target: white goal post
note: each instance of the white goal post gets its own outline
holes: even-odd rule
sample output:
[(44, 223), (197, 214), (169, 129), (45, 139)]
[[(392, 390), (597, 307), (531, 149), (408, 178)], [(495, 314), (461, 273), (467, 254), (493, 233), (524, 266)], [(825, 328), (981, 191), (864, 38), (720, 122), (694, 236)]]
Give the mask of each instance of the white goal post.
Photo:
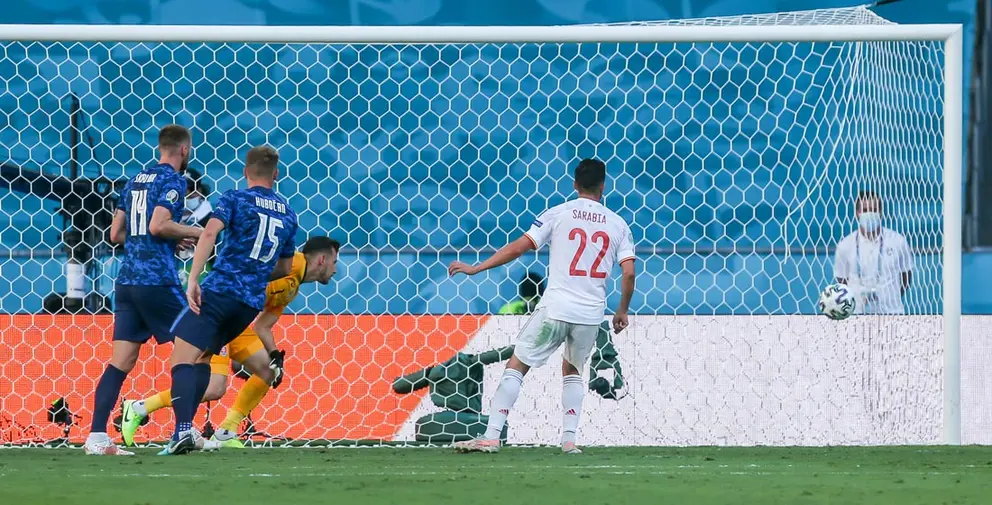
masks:
[[(768, 92), (782, 97), (778, 105), (769, 104), (761, 113), (746, 113), (758, 125), (771, 124), (757, 156), (742, 147), (738, 167), (721, 153), (698, 152), (721, 142), (737, 145), (732, 132), (721, 130), (710, 137), (707, 119), (723, 128), (739, 123), (726, 123), (719, 116), (737, 106), (720, 97), (711, 104), (711, 118), (700, 118), (698, 131), (682, 125), (690, 147), (679, 147), (684, 139), (670, 138), (673, 147), (665, 159), (657, 138), (651, 142), (656, 151), (644, 155), (634, 140), (631, 148), (611, 150), (609, 178), (624, 184), (624, 160), (652, 156), (674, 166), (690, 158), (699, 166), (692, 170), (673, 169), (671, 191), (678, 193), (682, 205), (665, 200), (665, 189), (658, 181), (649, 182), (631, 205), (622, 196), (607, 197), (607, 205), (621, 205), (619, 213), (631, 221), (637, 237), (659, 237), (641, 240), (638, 245), (639, 263), (654, 265), (639, 274), (639, 294), (632, 330), (614, 338), (621, 360), (626, 360), (631, 400), (588, 402), (579, 442), (612, 445), (698, 444), (834, 445), (833, 444), (962, 443), (961, 376), (962, 136), (963, 50), (961, 25), (832, 24), (831, 25), (630, 25), (555, 26), (515, 26), (515, 27), (354, 27), (334, 26), (276, 27), (276, 26), (0, 25), (0, 71), (13, 58), (4, 44), (17, 44), (16, 52), (44, 54), (56, 46), (70, 60), (72, 51), (87, 53), (102, 44), (101, 54), (116, 50), (128, 52), (131, 44), (190, 44), (190, 54), (228, 45), (247, 48), (220, 51), (224, 68), (239, 65), (248, 52), (261, 54), (265, 45), (292, 46), (288, 51), (298, 56), (308, 48), (335, 45), (436, 47), (439, 54), (447, 47), (500, 45), (509, 48), (507, 66), (520, 62), (537, 82), (545, 76), (549, 66), (534, 66), (523, 56), (525, 45), (553, 45), (576, 60), (585, 58), (581, 50), (564, 48), (571, 45), (602, 47), (607, 61), (611, 54), (627, 54), (620, 47), (649, 44), (653, 49), (643, 51), (659, 58), (644, 57), (645, 63), (688, 64), (683, 55), (697, 51), (698, 61), (714, 58), (718, 68), (726, 55), (769, 48), (767, 54), (800, 61), (809, 54), (811, 65), (793, 76), (783, 69), (793, 91), (778, 88), (771, 77), (763, 78)], [(354, 123), (335, 123), (332, 129), (320, 121), (335, 109), (329, 105), (311, 115), (294, 118), (299, 139), (295, 144), (288, 132), (275, 145), (280, 150), (317, 152), (307, 164), (294, 166), (291, 161), (282, 186), (310, 216), (300, 221), (306, 233), (348, 234), (362, 226), (368, 238), (364, 243), (345, 244), (338, 289), (360, 293), (364, 281), (378, 298), (355, 305), (348, 294), (329, 294), (335, 285), (303, 291), (307, 304), (292, 307), (303, 315), (286, 314), (289, 327), (276, 335), (293, 347), (292, 335), (320, 335), (324, 345), (350, 347), (345, 354), (322, 350), (319, 344), (290, 352), (287, 362), (294, 360), (288, 384), (274, 392), (279, 406), (260, 412), (261, 424), (291, 433), (290, 439), (339, 439), (412, 440), (415, 419), (433, 408), (427, 398), (364, 397), (398, 375), (414, 372), (418, 366), (448, 359), (457, 351), (480, 352), (511, 343), (513, 332), (523, 323), (523, 317), (462, 319), (463, 314), (479, 313), (479, 297), (508, 292), (503, 288), (467, 287), (469, 282), (455, 283), (440, 278), (423, 284), (414, 278), (418, 297), (422, 291), (435, 297), (424, 302), (423, 308), (392, 310), (402, 283), (393, 269), (405, 267), (410, 276), (423, 274), (456, 257), (474, 258), (476, 253), (501, 246), (503, 239), (485, 235), (485, 247), (472, 247), (474, 230), (463, 228), (456, 207), (466, 215), (496, 214), (492, 221), (473, 220), (480, 227), (519, 220), (506, 234), (514, 236), (529, 227), (529, 217), (568, 195), (566, 172), (577, 158), (598, 155), (588, 150), (612, 141), (609, 133), (575, 141), (568, 133), (558, 139), (570, 144), (566, 159), (558, 159), (561, 173), (549, 174), (547, 156), (537, 154), (518, 171), (496, 167), (504, 154), (487, 158), (480, 153), (471, 163), (490, 163), (495, 175), (477, 183), (457, 163), (441, 163), (439, 172), (424, 164), (424, 173), (395, 168), (404, 164), (402, 154), (387, 160), (386, 148), (373, 145), (373, 129), (358, 118)], [(832, 279), (830, 264), (841, 229), (850, 232), (850, 208), (860, 183), (900, 196), (892, 208), (911, 228), (921, 222), (919, 237), (910, 238), (913, 248), (928, 249), (933, 269), (913, 277), (925, 293), (907, 302), (907, 315), (856, 316), (852, 322), (832, 323), (812, 313), (812, 297)], [(0, 315), (0, 332), (6, 333), (15, 359), (25, 360), (23, 372), (31, 381), (15, 381), (13, 369), (0, 367), (0, 382), (10, 379), (15, 394), (29, 399), (12, 407), (15, 423), (37, 414), (31, 410), (40, 398), (61, 393), (85, 416), (91, 405), (92, 373), (106, 357), (103, 350), (80, 352), (80, 343), (106, 342), (108, 322), (80, 316), (45, 321), (41, 316)], [(923, 325), (910, 344), (889, 343), (899, 352), (919, 343), (925, 350), (908, 349), (915, 358), (896, 365), (886, 361), (877, 367), (883, 378), (914, 373), (914, 367), (921, 363), (934, 380), (922, 385), (896, 381), (881, 388), (921, 389), (935, 396), (918, 405), (881, 407), (863, 415), (840, 412), (836, 418), (817, 420), (826, 410), (844, 410), (844, 402), (861, 395), (859, 388), (877, 389), (879, 377), (858, 368), (873, 368), (874, 359), (869, 348), (866, 357), (856, 348), (859, 332), (894, 339)], [(555, 409), (558, 385), (553, 371), (528, 377), (523, 389), (536, 388), (532, 396), (522, 396), (518, 414), (510, 417), (511, 443), (544, 443), (552, 441), (558, 420)], [(298, 99), (330, 102), (336, 98), (317, 93), (323, 82), (307, 74), (304, 83), (297, 82), (290, 98), (280, 95), (281, 83), (291, 81), (291, 72), (281, 69), (280, 79), (272, 78), (272, 94), (258, 82), (252, 96), (240, 97), (239, 84), (253, 79), (239, 71), (241, 82), (233, 78), (228, 98), (216, 87), (210, 96), (182, 95), (156, 96), (155, 107), (168, 107), (171, 102), (183, 109), (190, 96), (205, 103), (218, 96), (220, 105), (230, 98), (258, 99), (267, 106), (273, 101)], [(170, 113), (180, 121), (189, 118), (178, 111), (134, 111), (132, 125), (109, 122), (120, 135), (105, 142), (109, 159), (93, 155), (92, 164), (123, 167), (121, 173), (133, 175), (136, 168), (151, 160), (148, 144), (130, 155), (119, 157), (120, 146), (130, 140), (127, 129), (141, 130), (147, 144), (152, 130), (161, 125), (159, 112)], [(633, 118), (649, 109), (658, 112), (652, 101), (676, 91), (684, 100), (705, 100), (704, 83), (657, 79), (648, 90), (638, 79), (629, 80), (639, 93), (618, 92), (619, 106), (605, 98), (603, 108), (631, 107)], [(250, 134), (226, 147), (212, 146), (209, 160), (197, 158), (199, 145), (218, 138), (217, 131), (198, 140), (194, 147), (194, 163), (230, 166), (230, 174), (208, 167), (207, 177), (220, 190), (237, 185), (237, 159), (242, 159)], [(823, 92), (824, 82), (835, 83), (836, 77), (806, 80), (834, 46), (844, 45), (843, 56), (858, 59), (852, 72), (867, 72), (862, 79), (879, 81), (878, 87), (841, 77), (838, 86), (850, 86), (845, 92)], [(445, 211), (431, 201), (421, 204), (380, 182), (425, 179), (440, 188), (443, 184), (469, 184), (476, 195), (460, 188), (457, 196), (443, 197)], [(86, 380), (78, 380), (79, 391), (63, 391), (60, 385), (77, 379), (71, 375), (83, 372), (72, 367), (50, 367), (51, 362), (60, 359), (57, 344), (39, 344), (38, 326), (66, 325), (55, 329), (65, 335), (68, 355), (86, 355)], [(897, 51), (886, 46), (861, 46), (875, 43), (930, 43), (919, 66), (893, 70), (897, 76), (889, 87), (888, 68), (878, 71), (873, 60)], [(886, 172), (894, 165), (908, 162), (896, 152), (905, 139), (930, 134), (943, 141), (914, 150), (904, 158), (919, 160), (921, 184), (916, 190)], [(243, 117), (229, 123), (211, 124), (214, 118), (195, 117), (194, 137), (199, 129), (264, 129), (268, 123), (281, 130), (280, 115), (290, 114), (285, 104), (255, 115), (247, 127)], [(459, 143), (472, 144), (471, 132), (456, 140), (461, 131), (472, 127), (462, 124), (460, 115), (452, 127), (439, 119), (434, 130), (424, 127), (431, 146), (420, 148), (412, 159), (429, 164), (417, 156), (436, 146), (438, 153)], [(131, 399), (168, 386), (162, 363), (140, 364), (133, 374), (135, 386), (126, 385), (124, 394)], [(757, 167), (750, 163), (790, 163), (788, 155), (799, 160), (794, 162), (797, 179), (739, 182), (734, 166), (740, 171)], [(939, 118), (925, 124), (905, 127), (916, 132), (906, 138), (899, 136), (900, 121), (911, 121), (914, 116), (903, 109), (915, 103), (886, 98), (885, 93), (919, 93), (928, 110), (921, 112)], [(350, 139), (348, 129), (362, 132), (366, 147), (376, 147), (375, 154), (356, 148), (355, 154), (336, 144), (331, 155), (341, 169), (327, 169), (319, 152), (334, 134)], [(526, 212), (496, 201), (501, 195), (549, 190), (555, 193), (526, 204)], [(26, 165), (45, 165), (33, 149), (37, 146), (23, 139), (25, 156), (15, 156), (15, 146), (0, 154), (0, 161)], [(84, 79), (83, 89), (68, 83), (65, 88), (81, 90), (84, 114), (88, 103), (97, 108), (128, 107), (123, 96), (109, 105), (87, 95), (97, 81)], [(397, 89), (414, 78), (413, 65), (403, 60), (414, 52), (388, 54), (389, 62), (404, 71), (395, 73)], [(734, 275), (734, 269), (755, 262), (775, 271), (770, 281)], [(40, 129), (37, 126), (18, 126), (17, 110), (4, 110), (12, 121), (0, 128), (20, 140)], [(192, 91), (207, 75), (205, 64), (194, 58), (176, 66), (177, 76), (194, 69), (198, 77), (189, 79)], [(823, 95), (800, 105), (804, 109), (824, 108), (804, 116), (791, 110), (792, 96), (806, 93), (804, 85)], [(482, 84), (472, 84), (476, 91), (452, 98), (467, 101), (492, 99), (492, 108), (507, 107), (511, 100), (484, 96)], [(334, 216), (338, 197), (329, 185), (345, 194), (341, 209), (364, 205), (364, 214), (355, 210), (354, 223)], [(159, 59), (154, 47), (144, 47), (133, 64), (165, 67), (171, 62)], [(777, 199), (768, 203), (768, 214), (755, 202), (745, 218), (731, 211), (721, 218), (719, 207), (751, 205), (750, 200)], [(358, 410), (326, 413), (311, 403), (334, 404), (334, 398), (346, 396)], [(899, 80), (908, 82), (915, 71), (940, 90), (943, 96), (930, 96), (928, 89), (917, 90)], [(518, 270), (503, 270), (477, 283), (515, 283)], [(378, 359), (377, 351), (392, 351), (393, 360), (370, 373), (364, 360)], [(373, 234), (388, 236), (403, 223), (411, 230), (399, 244), (390, 239), (375, 242)], [(652, 125), (658, 120), (631, 119), (645, 135), (672, 132)], [(27, 84), (23, 93), (7, 90), (8, 97), (19, 107), (34, 100)], [(488, 77), (472, 66), (457, 82), (482, 83)], [(364, 67), (356, 71), (354, 89), (374, 81), (373, 73)], [(555, 143), (549, 132), (542, 142), (528, 138), (523, 144), (537, 152)], [(670, 229), (650, 236), (650, 229), (677, 222), (685, 228), (675, 240)], [(798, 292), (775, 293), (776, 288), (805, 275)], [(490, 368), (484, 386), (486, 412), (497, 372)], [(262, 74), (274, 71), (278, 57), (268, 55), (257, 64)], [(438, 245), (431, 238), (432, 229), (459, 228)], [(696, 366), (696, 353), (722, 353), (728, 358), (722, 363), (717, 357)], [(836, 387), (830, 381), (868, 373), (869, 378)], [(712, 307), (710, 293), (719, 289), (726, 306)], [(409, 222), (409, 214), (432, 215), (430, 224)], [(596, 69), (584, 66), (575, 80), (595, 78)], [(534, 125), (505, 125), (498, 119), (492, 130), (512, 130)], [(760, 240), (765, 232), (757, 231), (775, 222), (775, 230), (766, 243)], [(355, 316), (329, 315), (322, 308), (347, 307), (343, 311)], [(366, 215), (375, 213), (380, 229), (368, 229)], [(874, 137), (891, 135), (874, 147), (859, 148)], [(758, 379), (740, 391), (735, 384), (743, 377)], [(556, 107), (549, 103), (533, 110), (535, 118)], [(604, 132), (627, 126), (620, 120), (602, 126)], [(655, 220), (634, 219), (651, 209), (657, 210)], [(431, 115), (430, 97), (417, 94), (428, 102), (418, 114)], [(628, 177), (665, 176), (648, 169)], [(795, 144), (787, 152), (773, 145), (776, 140)], [(442, 93), (443, 84), (432, 84), (424, 94)], [(742, 220), (741, 230), (732, 234), (727, 223)], [(624, 86), (619, 77), (595, 86)], [(720, 193), (720, 204), (711, 202), (710, 186)], [(501, 81), (522, 87), (523, 76)], [(0, 260), (11, 267), (6, 272), (25, 268), (15, 266), (15, 259)], [(394, 342), (389, 332), (403, 331), (402, 342)], [(825, 178), (850, 176), (850, 181), (824, 182)], [(7, 313), (31, 311), (26, 302)], [(362, 179), (375, 170), (382, 170), (380, 179)], [(702, 223), (702, 236), (689, 229), (697, 221)], [(63, 370), (65, 377), (45, 377), (51, 370)], [(579, 110), (569, 116), (572, 122), (587, 117)], [(813, 133), (790, 135), (790, 129), (805, 128)], [(15, 444), (20, 439), (36, 440), (39, 435), (10, 437)], [(653, 425), (671, 421), (676, 427), (666, 430)], [(444, 131), (442, 144), (437, 144), (432, 132)], [(319, 360), (348, 359), (327, 367)], [(540, 170), (532, 185), (526, 170)], [(113, 284), (108, 274), (93, 286)], [(707, 388), (720, 388), (712, 399), (705, 397)], [(35, 346), (57, 350), (36, 355)], [(359, 57), (347, 68), (355, 69), (363, 66)], [(503, 190), (510, 182), (521, 184), (518, 189)], [(748, 300), (762, 300), (760, 307), (748, 306)], [(140, 94), (138, 84), (129, 85), (132, 94)], [(368, 103), (388, 94), (370, 94)], [(889, 399), (899, 403), (905, 390)], [(714, 430), (698, 425), (712, 420)], [(640, 71), (649, 74), (658, 70), (646, 66)], [(434, 345), (427, 359), (419, 354)], [(286, 409), (286, 404), (299, 407), (299, 413)], [(788, 348), (779, 356), (775, 344)], [(484, 112), (463, 115), (481, 119)], [(867, 168), (845, 169), (845, 163)], [(732, 204), (729, 193), (741, 193)], [(417, 256), (405, 266), (404, 256)], [(732, 354), (741, 348), (747, 352), (737, 357)], [(674, 102), (666, 106), (674, 111), (680, 106)], [(156, 350), (155, 360), (168, 354)], [(330, 70), (319, 74), (333, 80)], [(81, 63), (75, 69), (56, 71), (80, 72)], [(348, 279), (349, 276), (367, 276), (368, 279)], [(215, 411), (214, 423), (224, 415)], [(535, 258), (535, 269), (545, 263)], [(762, 369), (762, 358), (772, 365)], [(312, 62), (299, 66), (312, 70)], [(794, 421), (794, 429), (781, 426)], [(394, 423), (383, 432), (380, 425)], [(603, 428), (628, 424), (629, 428)], [(909, 61), (917, 47), (908, 50)], [(381, 196), (378, 206), (369, 202)], [(343, 373), (355, 382), (341, 380)], [(721, 225), (720, 232), (712, 232), (712, 227)], [(46, 56), (55, 62), (64, 57)], [(564, 81), (572, 76), (553, 76)], [(807, 261), (792, 258), (808, 255)], [(837, 342), (824, 341), (839, 335)], [(527, 409), (541, 414), (528, 416)], [(666, 271), (650, 270), (661, 265)], [(546, 53), (535, 50), (538, 59)], [(692, 191), (678, 189), (688, 184)], [(932, 61), (933, 53), (943, 61)], [(810, 390), (813, 398), (802, 398)], [(932, 338), (943, 339), (942, 343), (932, 342)]]
[(647, 43), (790, 42), (849, 42), (931, 40), (953, 44), (953, 38), (961, 36), (961, 25), (934, 24), (930, 25), (723, 26), (680, 26), (674, 25), (634, 26), (606, 25), (547, 26), (486, 26), (482, 27), (432, 26), (387, 27), (383, 26), (268, 26), (108, 25), (0, 25), (6, 40), (68, 42), (208, 42), (220, 43), (231, 42), (269, 44), (288, 43), (317, 44), (450, 44), (503, 43)]

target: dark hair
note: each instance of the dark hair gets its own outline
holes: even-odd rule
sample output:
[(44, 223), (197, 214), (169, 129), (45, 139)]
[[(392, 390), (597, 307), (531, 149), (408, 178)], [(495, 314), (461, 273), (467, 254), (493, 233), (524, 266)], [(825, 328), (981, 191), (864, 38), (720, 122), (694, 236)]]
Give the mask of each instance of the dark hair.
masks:
[(279, 156), (277, 151), (273, 148), (266, 145), (257, 146), (249, 150), (246, 156), (246, 169), (251, 176), (269, 178), (273, 177), (278, 166)]
[(185, 144), (191, 144), (191, 133), (186, 127), (176, 124), (170, 124), (161, 129), (158, 136), (158, 145), (160, 149), (173, 149)]
[(186, 170), (187, 194), (195, 191), (200, 193), (205, 197), (209, 195), (211, 190), (210, 186), (203, 182), (203, 176), (197, 169), (190, 168)]
[(858, 193), (855, 202), (855, 208), (856, 210), (860, 209), (861, 204), (873, 200), (878, 203), (878, 209), (880, 213), (882, 210), (882, 201), (879, 195), (875, 191), (869, 190), (863, 190)]
[(595, 159), (584, 159), (575, 167), (575, 181), (580, 190), (590, 192), (598, 191), (605, 181), (606, 177), (606, 169), (605, 165), (602, 161)]
[(306, 255), (328, 252), (338, 252), (341, 246), (338, 241), (325, 236), (316, 236), (308, 239), (302, 249), (302, 253)]
[(545, 288), (545, 281), (544, 277), (537, 273), (533, 272), (528, 272), (522, 279), (519, 286), (519, 293), (522, 298), (528, 299), (536, 296), (543, 295)]

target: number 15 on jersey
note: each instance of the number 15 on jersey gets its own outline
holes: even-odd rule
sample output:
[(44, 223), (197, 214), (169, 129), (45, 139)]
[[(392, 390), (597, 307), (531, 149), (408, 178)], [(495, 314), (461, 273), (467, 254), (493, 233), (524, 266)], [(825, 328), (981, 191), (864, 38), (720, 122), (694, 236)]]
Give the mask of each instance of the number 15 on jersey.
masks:
[[(279, 238), (276, 232), (284, 226), (281, 220), (259, 212), (259, 226), (250, 256), (253, 259), (265, 263), (271, 260), (276, 253), (279, 247)], [(271, 244), (264, 257), (260, 257), (266, 237)]]

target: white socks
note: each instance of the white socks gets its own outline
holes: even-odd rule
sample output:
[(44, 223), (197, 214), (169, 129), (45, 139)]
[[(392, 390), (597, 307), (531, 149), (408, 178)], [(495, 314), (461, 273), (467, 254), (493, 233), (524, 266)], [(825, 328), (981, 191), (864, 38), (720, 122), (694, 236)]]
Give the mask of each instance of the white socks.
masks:
[(135, 401), (132, 407), (136, 414), (142, 417), (148, 417), (149, 414), (145, 405), (145, 400)]
[[(523, 379), (523, 375), (518, 371), (507, 368), (503, 373), (500, 383), (492, 399), (487, 429), (483, 438), (490, 440), (499, 440), (508, 415), (519, 395)], [(562, 443), (575, 443), (577, 430), (581, 416), (582, 404), (585, 394), (585, 385), (581, 375), (568, 375), (563, 377), (562, 401), (563, 415), (563, 424)]]
[(576, 434), (579, 423), (585, 390), (584, 382), (580, 375), (565, 375), (563, 379), (562, 401), (563, 415), (563, 421), (562, 444), (570, 442), (575, 444), (576, 438)]
[(504, 370), (499, 386), (493, 396), (490, 409), (489, 420), (484, 438), (490, 440), (499, 440), (500, 436), (509, 413), (518, 397), (522, 384), (523, 376), (519, 371), (508, 368)]

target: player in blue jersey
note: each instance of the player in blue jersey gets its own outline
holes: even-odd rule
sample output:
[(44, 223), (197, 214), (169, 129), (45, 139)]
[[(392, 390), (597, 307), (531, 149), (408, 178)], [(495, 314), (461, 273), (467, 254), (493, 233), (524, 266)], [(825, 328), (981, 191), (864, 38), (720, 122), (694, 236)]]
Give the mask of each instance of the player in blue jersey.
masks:
[(110, 231), (110, 241), (124, 244), (124, 254), (115, 287), (115, 313), (112, 358), (101, 377), (95, 392), (92, 426), (84, 447), (87, 455), (130, 455), (134, 454), (117, 447), (108, 436), (106, 426), (110, 413), (116, 404), (124, 379), (136, 363), (141, 345), (153, 335), (159, 344), (172, 341), (171, 325), (186, 305), (180, 287), (175, 260), (175, 249), (180, 242), (194, 240), (202, 234), (200, 229), (179, 224), (185, 205), (186, 182), (183, 173), (188, 167), (191, 150), (191, 136), (189, 130), (179, 125), (168, 125), (161, 129), (158, 136), (159, 162), (143, 170), (129, 181), (121, 193)]
[[(186, 294), (189, 306), (174, 323), (172, 329), (175, 339), (171, 362), (172, 383), (171, 394), (176, 425), (173, 437), (161, 454), (183, 454), (196, 448), (192, 420), (209, 383), (210, 375), (210, 358), (243, 332), (249, 326), (264, 307), (268, 282), (290, 274), (295, 253), (295, 237), (298, 226), (296, 214), (282, 197), (272, 190), (278, 174), (278, 154), (272, 147), (260, 146), (248, 151), (244, 172), (249, 188), (228, 191), (219, 200), (196, 246)], [(199, 277), (221, 230), (228, 230), (211, 272), (200, 287)]]

